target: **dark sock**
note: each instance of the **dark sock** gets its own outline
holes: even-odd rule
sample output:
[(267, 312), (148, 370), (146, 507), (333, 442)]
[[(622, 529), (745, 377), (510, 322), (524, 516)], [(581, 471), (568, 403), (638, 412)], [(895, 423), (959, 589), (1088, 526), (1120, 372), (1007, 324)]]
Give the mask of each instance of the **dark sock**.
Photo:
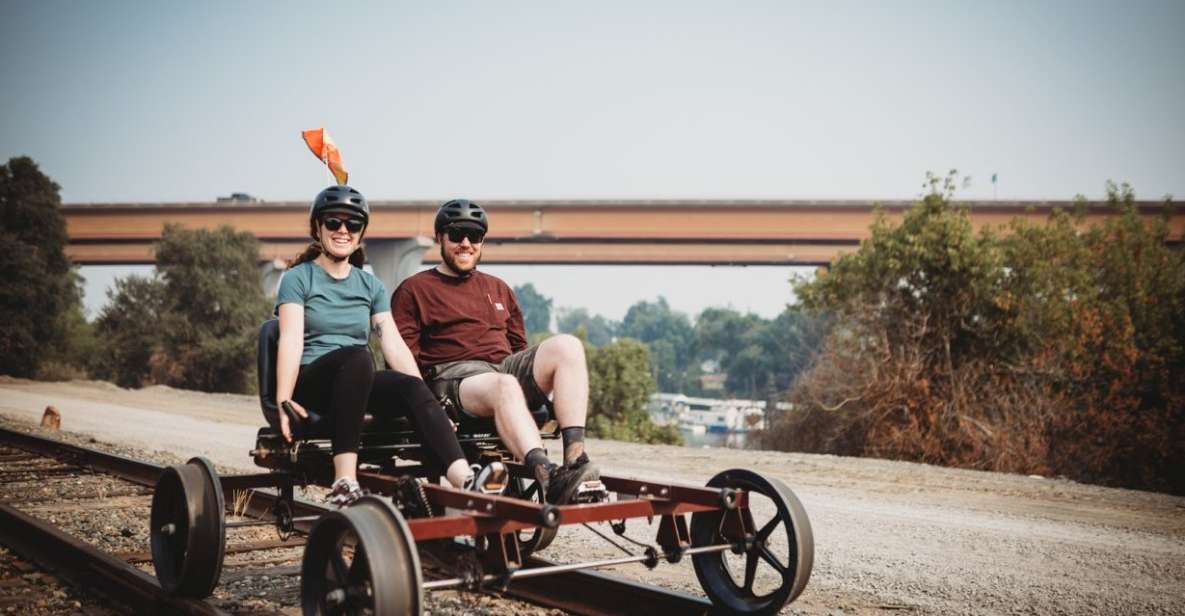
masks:
[(524, 458), (524, 462), (533, 475), (535, 474), (536, 468), (541, 465), (546, 465), (550, 463), (543, 448), (535, 448), (529, 451), (528, 451)]
[(565, 464), (570, 464), (580, 457), (584, 452), (584, 438), (585, 428), (582, 426), (574, 426), (561, 429), (564, 452), (564, 460)]

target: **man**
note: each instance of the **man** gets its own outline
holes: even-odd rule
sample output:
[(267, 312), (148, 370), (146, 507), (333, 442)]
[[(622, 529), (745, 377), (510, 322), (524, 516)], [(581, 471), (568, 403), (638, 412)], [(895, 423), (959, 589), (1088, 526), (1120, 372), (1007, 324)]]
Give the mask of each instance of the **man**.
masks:
[[(584, 452), (584, 427), (587, 414), (588, 378), (582, 342), (569, 334), (552, 337), (533, 347), (528, 348), (522, 314), (512, 290), (504, 281), (478, 271), (484, 238), (489, 227), (487, 214), (479, 204), (459, 199), (447, 202), (438, 210), (434, 225), (435, 237), (440, 246), (442, 264), (407, 278), (392, 295), (392, 309), (398, 328), (434, 392), (447, 405), (470, 417), (493, 418), (498, 433), (513, 455), (525, 463), (541, 486), (548, 503), (565, 504), (600, 489), (599, 472)], [(561, 429), (564, 453), (562, 467), (551, 462), (546, 454), (530, 409), (549, 404)]]

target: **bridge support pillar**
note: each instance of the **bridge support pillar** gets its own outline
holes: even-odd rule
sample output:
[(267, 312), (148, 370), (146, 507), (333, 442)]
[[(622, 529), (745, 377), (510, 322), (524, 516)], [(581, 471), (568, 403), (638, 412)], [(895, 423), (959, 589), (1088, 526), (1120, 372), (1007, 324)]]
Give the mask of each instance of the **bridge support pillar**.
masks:
[(374, 273), (386, 286), (388, 293), (392, 293), (403, 280), (415, 273), (421, 268), (423, 255), (434, 243), (431, 239), (423, 236), (417, 236), (409, 239), (399, 240), (366, 240), (366, 252)]
[(259, 266), (262, 289), (265, 296), (269, 299), (274, 299), (277, 294), (279, 281), (281, 276), (286, 269), (286, 262), (282, 259), (273, 259), (275, 260), (263, 262)]

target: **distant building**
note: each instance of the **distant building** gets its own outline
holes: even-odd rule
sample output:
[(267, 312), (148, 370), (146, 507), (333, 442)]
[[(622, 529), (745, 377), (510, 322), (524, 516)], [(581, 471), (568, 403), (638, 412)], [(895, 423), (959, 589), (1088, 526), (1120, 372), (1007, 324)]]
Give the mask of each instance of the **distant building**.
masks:
[(704, 374), (699, 377), (701, 388), (705, 391), (723, 391), (725, 387), (725, 383), (727, 379), (727, 374), (713, 373), (711, 374)]
[(257, 203), (262, 202), (262, 200), (254, 197), (247, 193), (236, 192), (226, 197), (217, 197), (216, 201), (219, 203)]

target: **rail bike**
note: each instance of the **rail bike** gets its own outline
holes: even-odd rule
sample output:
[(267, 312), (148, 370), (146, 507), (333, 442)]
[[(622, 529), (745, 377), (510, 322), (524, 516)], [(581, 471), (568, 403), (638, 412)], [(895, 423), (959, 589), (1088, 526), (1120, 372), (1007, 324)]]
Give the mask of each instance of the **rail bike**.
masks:
[[(260, 428), (251, 454), (263, 473), (219, 476), (210, 462), (201, 457), (165, 469), (155, 487), (150, 517), (151, 552), (158, 581), (171, 595), (207, 598), (218, 584), (226, 551), (226, 529), (244, 526), (273, 525), (281, 539), (304, 534), (305, 544), (300, 570), (301, 605), (304, 614), (421, 614), (425, 592), (442, 589), (507, 589), (518, 579), (638, 562), (648, 568), (689, 559), (714, 612), (773, 615), (804, 591), (813, 566), (814, 544), (808, 516), (794, 493), (782, 481), (740, 468), (717, 473), (704, 487), (603, 475), (594, 489), (580, 492), (571, 504), (547, 504), (528, 469), (514, 462), (489, 421), (460, 422), (457, 435), (470, 462), (481, 466), (499, 460), (510, 472), (503, 493), (461, 490), (442, 483), (407, 420), (402, 418), (380, 423), (366, 416), (359, 449), (359, 484), (370, 493), (342, 510), (311, 508), (294, 496), (296, 486), (330, 486), (333, 476), (328, 426), (311, 425), (290, 444), (274, 427)], [(582, 524), (617, 548), (628, 542), (636, 551), (619, 558), (526, 567), (528, 559), (547, 550), (561, 529)], [(260, 329), (258, 360), (261, 409), (273, 421), (278, 411), (273, 387), (278, 323), (272, 319)], [(227, 494), (261, 487), (274, 496), (263, 520), (227, 521)], [(557, 425), (544, 407), (533, 413), (544, 439), (557, 439)], [(627, 526), (653, 534), (650, 543), (626, 535)], [(580, 556), (564, 551), (564, 561)]]

